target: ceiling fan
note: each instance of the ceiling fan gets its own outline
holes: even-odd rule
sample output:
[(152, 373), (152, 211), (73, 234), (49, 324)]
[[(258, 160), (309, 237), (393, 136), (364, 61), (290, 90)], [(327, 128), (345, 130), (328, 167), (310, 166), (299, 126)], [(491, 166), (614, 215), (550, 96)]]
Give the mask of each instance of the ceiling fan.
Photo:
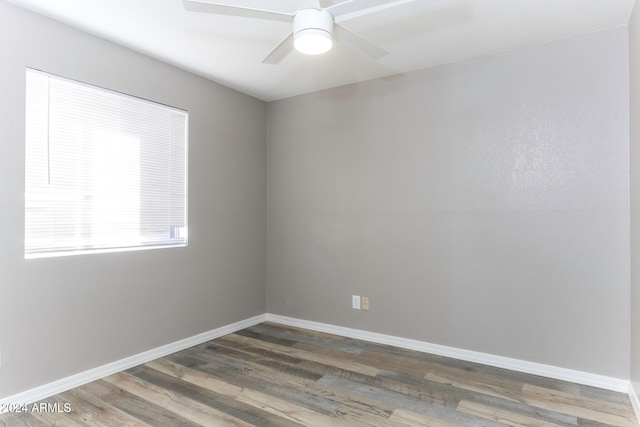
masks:
[(388, 52), (346, 29), (339, 24), (345, 21), (389, 8), (412, 2), (418, 0), (311, 0), (302, 3), (303, 7), (292, 13), (219, 3), (214, 0), (183, 0), (184, 5), (187, 10), (191, 11), (288, 22), (293, 26), (292, 32), (285, 38), (264, 58), (263, 63), (278, 64), (294, 49), (309, 55), (318, 55), (326, 52), (332, 48), (334, 34), (338, 42), (347, 44), (358, 51), (375, 59), (385, 56)]

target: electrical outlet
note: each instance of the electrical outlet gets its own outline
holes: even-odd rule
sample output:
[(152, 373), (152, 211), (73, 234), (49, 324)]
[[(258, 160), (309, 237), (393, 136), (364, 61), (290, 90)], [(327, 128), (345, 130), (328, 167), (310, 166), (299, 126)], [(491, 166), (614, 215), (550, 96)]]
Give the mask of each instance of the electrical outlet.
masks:
[(369, 298), (367, 297), (361, 297), (361, 309), (365, 311), (368, 311), (369, 309)]
[(361, 306), (361, 301), (360, 296), (356, 295), (352, 295), (352, 308), (358, 310), (360, 310)]

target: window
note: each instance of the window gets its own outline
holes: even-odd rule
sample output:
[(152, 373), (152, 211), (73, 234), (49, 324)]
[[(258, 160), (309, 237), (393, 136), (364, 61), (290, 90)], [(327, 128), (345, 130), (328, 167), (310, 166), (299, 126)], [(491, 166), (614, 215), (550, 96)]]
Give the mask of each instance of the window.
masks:
[(184, 111), (37, 71), (28, 69), (26, 75), (25, 258), (85, 253), (187, 245), (187, 183), (186, 179), (188, 114)]

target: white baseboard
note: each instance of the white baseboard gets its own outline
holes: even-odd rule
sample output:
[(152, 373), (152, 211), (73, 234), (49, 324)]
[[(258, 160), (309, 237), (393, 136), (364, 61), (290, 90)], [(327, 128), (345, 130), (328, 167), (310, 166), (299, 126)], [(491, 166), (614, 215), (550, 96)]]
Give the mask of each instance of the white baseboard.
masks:
[(628, 394), (633, 408), (637, 419), (640, 420), (640, 401), (636, 392), (635, 389), (633, 382), (629, 382)]
[(288, 317), (266, 313), (165, 345), (83, 372), (1, 399), (0, 408), (6, 408), (11, 405), (27, 405), (102, 378), (147, 362), (266, 321), (349, 337), (458, 359), (531, 374), (597, 387), (614, 391), (628, 393), (635, 411), (640, 420), (640, 403), (634, 389), (629, 381), (585, 372), (487, 354), (398, 337)]
[(6, 409), (10, 405), (27, 405), (113, 374), (148, 362), (205, 342), (240, 330), (264, 322), (267, 316), (263, 314), (234, 323), (159, 347), (77, 374), (4, 398), (0, 400), (0, 409)]
[(628, 393), (630, 388), (629, 381), (601, 375), (543, 364), (488, 354), (398, 337), (343, 327), (282, 316), (268, 313), (266, 317), (267, 321), (323, 332), (404, 348), (491, 366), (586, 385), (619, 392)]

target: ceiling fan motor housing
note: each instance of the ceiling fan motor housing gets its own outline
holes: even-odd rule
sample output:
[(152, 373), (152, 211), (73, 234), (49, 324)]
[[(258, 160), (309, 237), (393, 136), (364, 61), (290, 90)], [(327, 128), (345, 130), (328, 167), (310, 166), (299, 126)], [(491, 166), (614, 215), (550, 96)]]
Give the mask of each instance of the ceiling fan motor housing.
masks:
[(332, 34), (334, 19), (331, 13), (325, 10), (319, 9), (304, 9), (297, 11), (293, 18), (293, 23), (294, 45), (297, 50), (307, 54), (315, 55), (324, 53), (332, 48)]

